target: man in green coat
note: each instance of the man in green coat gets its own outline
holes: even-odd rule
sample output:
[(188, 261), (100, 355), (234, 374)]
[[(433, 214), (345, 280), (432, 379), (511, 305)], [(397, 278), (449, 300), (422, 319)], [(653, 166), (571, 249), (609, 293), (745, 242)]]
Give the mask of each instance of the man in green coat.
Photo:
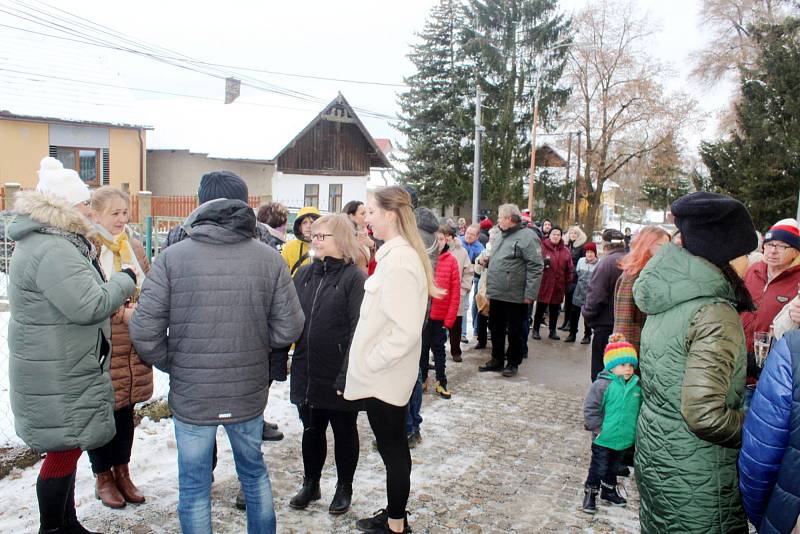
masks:
[(110, 355), (110, 316), (135, 290), (135, 276), (129, 268), (105, 281), (96, 261), (96, 251), (88, 239), (91, 227), (87, 218), (89, 190), (74, 170), (65, 169), (55, 158), (43, 158), (37, 190), (19, 193), (15, 206), (16, 218), (7, 226), (8, 237), (16, 242), (9, 269), (10, 322), (9, 327), (9, 365), (11, 405), (17, 434), (34, 450), (48, 453), (37, 481), (41, 533), (83, 532), (75, 516), (74, 499), (75, 467), (82, 450), (94, 449), (107, 443), (115, 434), (114, 412), (115, 400), (109, 371)]
[(748, 529), (738, 487), (737, 465), (743, 418), (741, 408), (746, 366), (744, 335), (738, 311), (751, 307), (752, 303), (740, 277), (747, 267), (746, 255), (756, 248), (757, 241), (751, 218), (743, 205), (734, 199), (713, 193), (699, 192), (682, 197), (673, 204), (672, 211), (683, 238), (684, 248), (668, 243), (648, 262), (633, 288), (636, 305), (648, 316), (642, 335), (640, 362), (643, 402), (637, 427), (635, 467), (636, 478), (641, 497), (640, 516), (641, 529), (644, 534), (690, 534), (747, 533)]

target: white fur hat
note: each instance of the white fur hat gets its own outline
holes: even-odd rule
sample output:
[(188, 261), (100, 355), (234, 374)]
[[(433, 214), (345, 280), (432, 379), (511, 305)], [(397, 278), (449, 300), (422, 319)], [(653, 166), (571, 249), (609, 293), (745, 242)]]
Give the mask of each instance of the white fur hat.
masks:
[(57, 196), (67, 201), (72, 205), (76, 205), (90, 199), (90, 191), (87, 185), (80, 177), (77, 172), (71, 169), (64, 169), (63, 164), (57, 159), (50, 157), (46, 157), (41, 160), (39, 172), (39, 181), (35, 190), (40, 192), (47, 193)]

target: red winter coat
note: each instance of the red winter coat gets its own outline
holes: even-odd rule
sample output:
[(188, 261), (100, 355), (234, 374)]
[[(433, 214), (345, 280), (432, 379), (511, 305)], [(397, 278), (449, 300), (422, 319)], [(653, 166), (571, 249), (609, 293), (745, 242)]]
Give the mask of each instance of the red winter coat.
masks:
[(757, 308), (756, 312), (743, 312), (741, 316), (746, 339), (746, 348), (747, 352), (753, 352), (753, 332), (768, 332), (772, 322), (785, 305), (798, 294), (798, 285), (800, 281), (800, 256), (794, 264), (767, 284), (767, 265), (762, 261), (753, 264), (746, 273), (744, 278), (745, 284)]
[(457, 259), (449, 252), (445, 251), (439, 256), (435, 271), (435, 285), (441, 289), (446, 290), (446, 294), (439, 298), (435, 298), (431, 300), (430, 318), (433, 320), (443, 320), (445, 328), (449, 329), (452, 328), (456, 320), (460, 302), (460, 267)]
[[(572, 255), (562, 240), (558, 245), (554, 245), (548, 237), (541, 241), (541, 251), (545, 266), (538, 295), (537, 301), (550, 304), (559, 304), (564, 300), (566, 289), (573, 277), (573, 264)], [(551, 259), (548, 267), (547, 263), (547, 257)]]

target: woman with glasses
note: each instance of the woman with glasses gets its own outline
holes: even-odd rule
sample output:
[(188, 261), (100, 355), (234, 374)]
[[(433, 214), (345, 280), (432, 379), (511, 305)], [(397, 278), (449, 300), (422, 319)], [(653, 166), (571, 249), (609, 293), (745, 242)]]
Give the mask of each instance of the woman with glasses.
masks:
[(743, 312), (741, 316), (745, 332), (748, 357), (747, 387), (745, 393), (745, 406), (749, 406), (760, 372), (755, 360), (753, 340), (755, 332), (769, 332), (771, 325), (784, 306), (797, 295), (800, 282), (800, 232), (797, 221), (793, 219), (785, 219), (776, 223), (764, 234), (762, 259), (749, 267), (744, 277), (745, 284), (756, 306), (756, 310), (752, 312)]
[(320, 480), (327, 453), (326, 433), (329, 423), (333, 431), (337, 484), (329, 509), (330, 514), (343, 514), (349, 509), (352, 495), (352, 483), (359, 456), (359, 440), (356, 422), (360, 403), (347, 401), (343, 397), (350, 345), (359, 317), (366, 275), (354, 264), (361, 250), (351, 224), (344, 214), (324, 215), (312, 223), (310, 234), (311, 247), (314, 252), (314, 262), (300, 268), (293, 279), (305, 317), (304, 331), (296, 344), (291, 369), (290, 401), (297, 406), (303, 426), (302, 450), (304, 469), (303, 486), (290, 501), (291, 508), (304, 509), (312, 502), (321, 498)]

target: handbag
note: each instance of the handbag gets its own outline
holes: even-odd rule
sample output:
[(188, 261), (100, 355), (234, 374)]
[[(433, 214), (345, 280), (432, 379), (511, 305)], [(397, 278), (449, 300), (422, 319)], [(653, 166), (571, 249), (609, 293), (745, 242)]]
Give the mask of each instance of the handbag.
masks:
[(484, 273), (484, 276), (481, 277), (476, 294), (475, 299), (476, 306), (480, 314), (488, 317), (489, 311), (489, 300), (486, 293), (487, 287), (488, 273)]

